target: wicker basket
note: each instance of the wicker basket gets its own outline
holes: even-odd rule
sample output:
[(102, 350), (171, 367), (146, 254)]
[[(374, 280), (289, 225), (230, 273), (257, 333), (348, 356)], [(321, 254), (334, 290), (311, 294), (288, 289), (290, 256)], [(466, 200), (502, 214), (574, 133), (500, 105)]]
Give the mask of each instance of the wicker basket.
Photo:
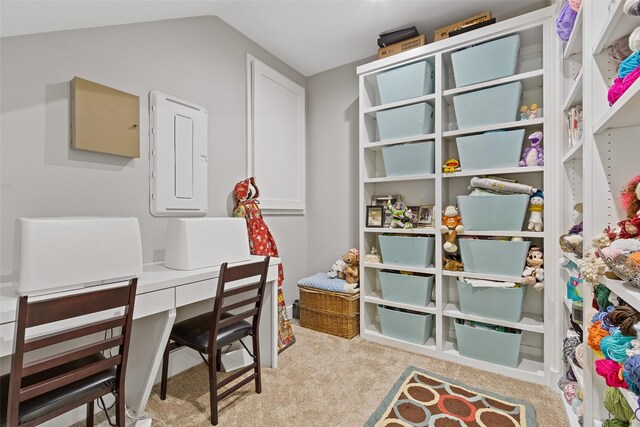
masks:
[(619, 255), (613, 258), (605, 256), (599, 248), (597, 253), (609, 269), (618, 277), (628, 283), (636, 287), (640, 288), (640, 263), (624, 254)]
[(358, 335), (359, 329), (359, 294), (344, 294), (325, 291), (299, 286), (300, 294), (300, 322), (301, 326), (316, 330), (322, 332), (350, 339)]

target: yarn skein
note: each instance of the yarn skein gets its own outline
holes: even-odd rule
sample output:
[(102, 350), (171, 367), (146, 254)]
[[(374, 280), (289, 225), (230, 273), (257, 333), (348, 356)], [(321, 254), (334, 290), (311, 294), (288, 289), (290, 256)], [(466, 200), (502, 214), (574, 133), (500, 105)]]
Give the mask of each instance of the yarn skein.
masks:
[(634, 393), (638, 394), (638, 389), (640, 389), (640, 356), (633, 356), (628, 358), (624, 365), (623, 377), (627, 384), (632, 384), (631, 388)]
[(598, 321), (593, 323), (591, 327), (589, 327), (588, 332), (587, 344), (595, 351), (600, 351), (600, 342), (604, 337), (609, 336), (609, 332), (605, 330), (600, 327), (601, 322)]
[(577, 388), (578, 386), (576, 382), (572, 382), (568, 384), (564, 387), (563, 393), (564, 397), (567, 403), (571, 404), (571, 403), (577, 396)]
[(603, 324), (610, 326), (614, 326), (619, 327), (623, 335), (636, 337), (637, 335), (634, 325), (640, 322), (640, 313), (632, 307), (627, 305), (615, 306), (611, 311), (605, 314), (602, 318)]
[(630, 423), (629, 422), (617, 419), (608, 419), (603, 422), (602, 427), (629, 427)]
[(619, 68), (618, 75), (619, 78), (623, 79), (633, 71), (640, 66), (640, 52), (636, 52), (622, 61)]
[(640, 26), (633, 31), (629, 37), (628, 42), (629, 50), (633, 52), (637, 52), (640, 51)]
[(616, 41), (611, 47), (609, 55), (612, 59), (619, 63), (631, 55), (634, 51), (630, 47), (630, 37), (624, 36)]
[(575, 358), (578, 365), (582, 368), (584, 368), (584, 345), (582, 342), (580, 345), (576, 347), (575, 352)]
[(598, 307), (597, 308), (602, 311), (606, 310), (611, 304), (610, 304), (609, 300), (609, 296), (611, 292), (607, 287), (599, 283), (594, 289), (594, 297), (597, 302)]
[(628, 389), (628, 385), (627, 384), (621, 375), (622, 366), (616, 362), (612, 360), (606, 359), (600, 359), (595, 361), (595, 367), (596, 373), (604, 378), (607, 385), (611, 387), (616, 387)]
[(628, 356), (630, 357), (640, 355), (640, 341), (639, 339), (635, 339), (631, 341), (631, 348), (626, 350)]
[(634, 418), (634, 412), (627, 401), (618, 388), (607, 387), (604, 392), (604, 406), (614, 417), (621, 420), (630, 421)]
[(627, 349), (631, 348), (631, 341), (635, 338), (623, 335), (620, 331), (614, 331), (611, 335), (602, 338), (600, 344), (601, 350), (605, 358), (613, 360), (620, 363), (624, 363), (628, 358), (626, 351)]
[(640, 76), (640, 66), (634, 70), (630, 73), (623, 79), (616, 77), (608, 92), (607, 97), (610, 105), (613, 105), (628, 89)]
[(624, 5), (623, 8), (623, 12), (628, 15), (633, 16), (640, 16), (640, 0), (627, 0)]
[(627, 371), (623, 371), (622, 375), (624, 380), (628, 386), (629, 390), (636, 395), (640, 395), (640, 387), (634, 383), (633, 383), (629, 377), (629, 373)]

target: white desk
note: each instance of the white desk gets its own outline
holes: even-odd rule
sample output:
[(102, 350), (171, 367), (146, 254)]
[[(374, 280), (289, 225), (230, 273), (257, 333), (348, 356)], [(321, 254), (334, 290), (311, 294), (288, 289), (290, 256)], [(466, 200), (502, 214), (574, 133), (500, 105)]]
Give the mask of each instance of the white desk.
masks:
[[(163, 267), (162, 263), (144, 264), (143, 272), (138, 281), (130, 347), (126, 377), (126, 405), (137, 414), (143, 414), (160, 365), (166, 343), (175, 320), (177, 308), (215, 297), (219, 266), (189, 271), (172, 270)], [(271, 258), (260, 324), (260, 347), (262, 364), (273, 368), (277, 368), (277, 315), (277, 283), (279, 258)], [(11, 283), (0, 285), (0, 358), (12, 354), (16, 316), (17, 296)], [(239, 265), (262, 260), (264, 257), (252, 256), (250, 261), (231, 264)], [(50, 330), (43, 330), (37, 334), (53, 332)]]

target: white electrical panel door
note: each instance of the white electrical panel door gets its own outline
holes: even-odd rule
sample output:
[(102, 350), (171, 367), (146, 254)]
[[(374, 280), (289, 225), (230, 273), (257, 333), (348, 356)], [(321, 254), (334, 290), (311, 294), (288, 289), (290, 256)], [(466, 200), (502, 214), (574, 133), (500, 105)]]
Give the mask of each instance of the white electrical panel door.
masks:
[(158, 216), (206, 216), (208, 203), (207, 191), (208, 169), (208, 119), (206, 109), (202, 107), (157, 91), (151, 91), (151, 214)]

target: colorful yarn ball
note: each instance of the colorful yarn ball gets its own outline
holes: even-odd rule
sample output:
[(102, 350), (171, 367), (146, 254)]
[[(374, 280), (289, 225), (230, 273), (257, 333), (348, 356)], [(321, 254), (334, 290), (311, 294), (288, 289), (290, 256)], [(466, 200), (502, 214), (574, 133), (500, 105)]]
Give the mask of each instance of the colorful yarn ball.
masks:
[(634, 418), (634, 412), (620, 390), (616, 388), (607, 387), (604, 392), (604, 400), (603, 402), (606, 409), (616, 418), (621, 420), (630, 421)]
[(640, 67), (638, 67), (623, 79), (617, 77), (614, 81), (608, 92), (608, 96), (609, 104), (613, 105), (626, 91), (640, 76)]
[(602, 427), (629, 427), (630, 423), (629, 422), (617, 419), (608, 419), (603, 422)]
[(636, 52), (640, 51), (640, 26), (633, 31), (629, 37), (628, 42), (629, 49), (634, 52)]
[(640, 52), (635, 52), (620, 63), (618, 74), (618, 78), (624, 79), (628, 75), (634, 70), (640, 66)]
[(581, 343), (580, 345), (576, 347), (575, 354), (575, 359), (578, 365), (582, 368), (584, 368), (584, 344)]
[(598, 307), (595, 308), (601, 311), (606, 311), (611, 304), (609, 301), (609, 297), (611, 292), (607, 287), (601, 284), (597, 284), (594, 289), (594, 298), (596, 299)]
[(640, 0), (627, 0), (624, 5), (623, 8), (624, 13), (631, 16), (640, 16)]
[[(612, 59), (619, 63), (634, 53), (630, 47), (630, 38), (625, 36), (616, 41), (611, 47), (609, 55)], [(605, 249), (604, 247), (600, 249)]]
[(623, 371), (623, 378), (628, 386), (629, 390), (636, 395), (640, 395), (640, 386), (639, 386), (632, 382), (627, 371)]
[(571, 8), (569, 2), (565, 2), (562, 6), (556, 18), (555, 27), (556, 25), (556, 33), (559, 38), (563, 41), (568, 41), (575, 24), (575, 21), (577, 16), (577, 12)]
[(563, 392), (565, 400), (570, 404), (576, 396), (577, 394), (577, 383), (573, 382), (567, 384), (564, 389)]
[(591, 327), (589, 327), (588, 332), (587, 344), (595, 351), (600, 351), (600, 342), (604, 337), (609, 336), (609, 332), (601, 328), (601, 323), (602, 322), (598, 321), (593, 323)]
[(570, 8), (576, 12), (578, 12), (581, 6), (582, 0), (568, 0), (569, 6)]
[(628, 385), (632, 385), (630, 387), (634, 393), (639, 394), (636, 390), (640, 389), (640, 356), (633, 356), (628, 358), (624, 365), (623, 377)]
[(624, 336), (619, 330), (612, 333), (608, 336), (601, 339), (600, 346), (602, 352), (605, 358), (613, 360), (620, 363), (624, 363), (628, 358), (626, 351), (632, 347), (631, 342), (635, 337)]
[(563, 343), (563, 354), (562, 359), (565, 366), (568, 364), (568, 359), (573, 352), (576, 347), (580, 344), (580, 339), (576, 336), (572, 337), (568, 337), (564, 338)]
[(631, 341), (631, 348), (626, 351), (628, 356), (631, 357), (640, 355), (640, 341), (639, 339), (635, 339)]
[(604, 378), (607, 385), (611, 387), (618, 387), (627, 389), (628, 385), (623, 378), (621, 373), (622, 369), (621, 365), (614, 361), (609, 359), (600, 359), (595, 361), (595, 367), (596, 373)]
[(568, 378), (567, 374), (565, 374), (559, 379), (558, 384), (558, 388), (563, 391), (568, 384), (575, 381), (575, 378), (573, 381)]

